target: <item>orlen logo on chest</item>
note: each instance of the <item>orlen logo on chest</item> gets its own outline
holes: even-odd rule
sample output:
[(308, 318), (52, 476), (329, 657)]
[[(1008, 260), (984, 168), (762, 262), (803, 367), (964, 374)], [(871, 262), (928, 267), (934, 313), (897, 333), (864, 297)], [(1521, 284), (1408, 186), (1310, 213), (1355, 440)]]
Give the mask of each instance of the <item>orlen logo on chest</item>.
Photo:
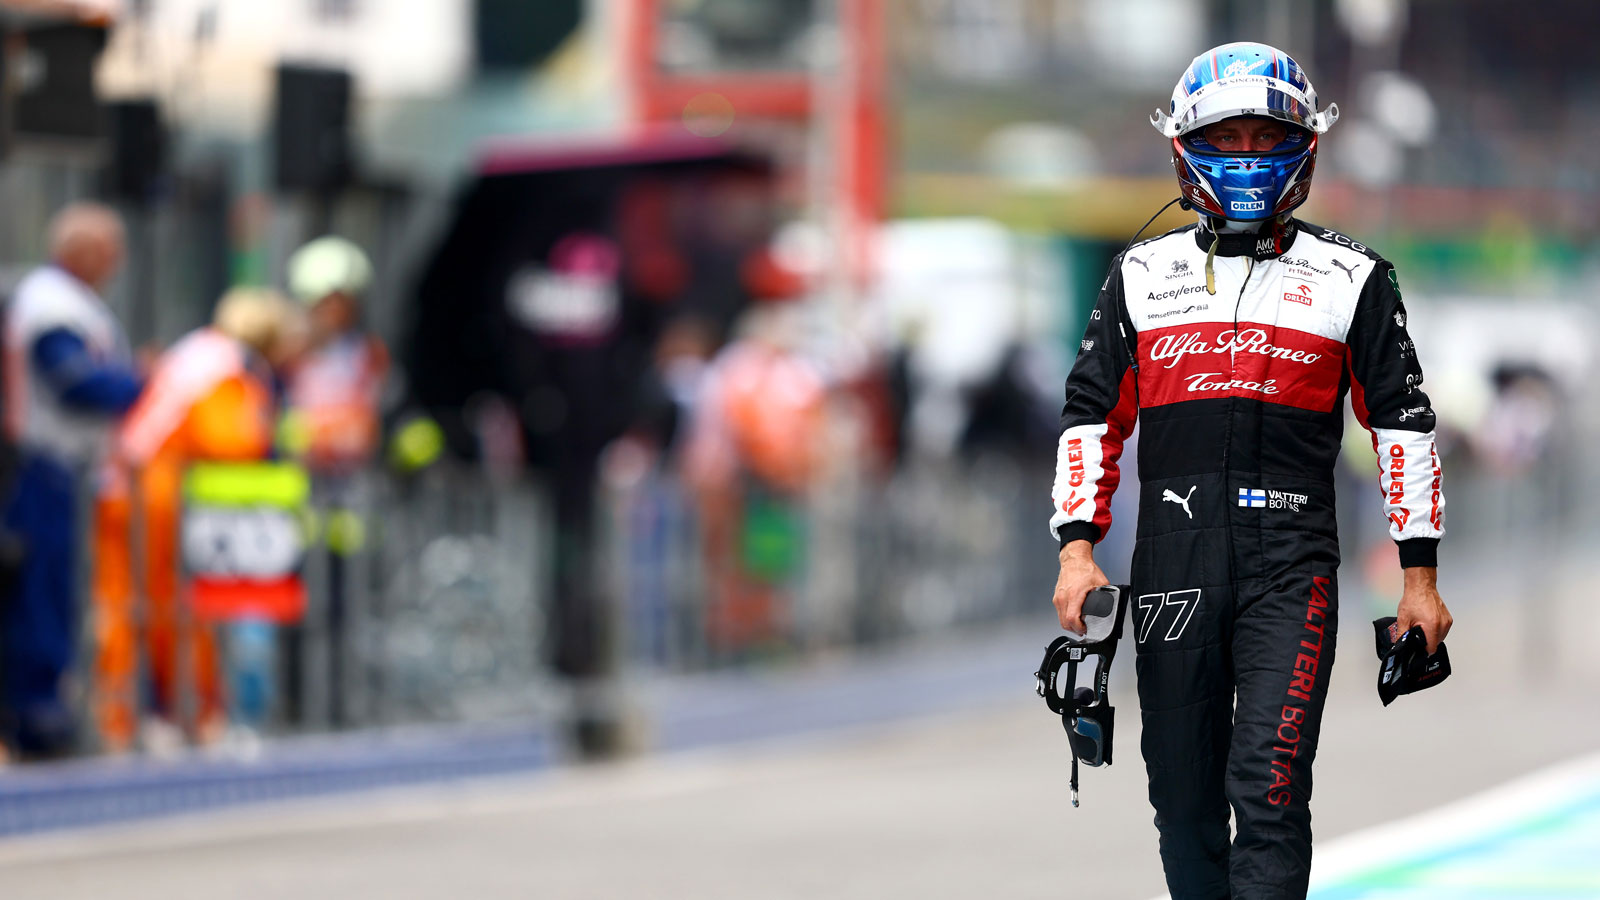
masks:
[(1308, 306), (1312, 305), (1311, 290), (1309, 285), (1301, 283), (1290, 286), (1290, 290), (1284, 293), (1283, 299), (1288, 302), (1292, 302)]

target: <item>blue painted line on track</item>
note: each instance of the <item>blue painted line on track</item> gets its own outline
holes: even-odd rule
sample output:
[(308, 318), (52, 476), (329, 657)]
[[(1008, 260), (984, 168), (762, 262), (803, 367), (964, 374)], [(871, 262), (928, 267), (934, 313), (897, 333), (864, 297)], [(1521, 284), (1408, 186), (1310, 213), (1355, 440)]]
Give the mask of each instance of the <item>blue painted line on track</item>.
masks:
[(554, 740), (541, 730), (525, 728), (491, 734), (443, 735), (395, 740), (364, 736), (269, 746), (261, 759), (250, 762), (196, 757), (165, 761), (141, 760), (91, 760), (21, 769), (0, 775), (0, 837), (191, 812), (242, 804), (540, 769), (559, 758)]
[[(509, 724), (498, 726), (442, 726), (397, 734), (359, 733), (267, 741), (259, 758), (249, 761), (193, 755), (174, 760), (92, 759), (0, 770), (0, 838), (259, 803), (475, 777), (533, 772), (560, 764), (564, 753), (556, 728), (543, 724)], [(1032, 666), (1052, 630), (1044, 627), (959, 639), (944, 648), (912, 647), (835, 666), (773, 673), (732, 672), (658, 679), (642, 694), (657, 751), (684, 751), (882, 723), (1032, 697)]]

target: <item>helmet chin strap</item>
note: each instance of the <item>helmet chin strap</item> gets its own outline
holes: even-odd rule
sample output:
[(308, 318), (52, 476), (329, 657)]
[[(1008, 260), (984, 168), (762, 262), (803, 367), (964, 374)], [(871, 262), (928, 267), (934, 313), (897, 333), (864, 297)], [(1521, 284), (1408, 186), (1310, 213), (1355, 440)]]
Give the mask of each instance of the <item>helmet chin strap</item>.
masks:
[(1204, 266), (1207, 290), (1210, 295), (1214, 296), (1216, 292), (1214, 269), (1214, 261), (1221, 237), (1213, 231), (1213, 237), (1206, 255)]

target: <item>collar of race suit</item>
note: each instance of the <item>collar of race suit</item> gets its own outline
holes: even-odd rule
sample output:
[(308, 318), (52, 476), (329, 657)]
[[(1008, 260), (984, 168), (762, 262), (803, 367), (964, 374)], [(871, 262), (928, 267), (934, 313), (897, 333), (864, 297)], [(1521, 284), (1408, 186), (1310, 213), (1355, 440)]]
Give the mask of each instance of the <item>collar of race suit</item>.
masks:
[(1287, 251), (1292, 244), (1300, 224), (1290, 216), (1279, 220), (1274, 220), (1264, 223), (1259, 231), (1235, 232), (1218, 230), (1209, 222), (1205, 222), (1194, 232), (1197, 246), (1211, 255), (1226, 257), (1250, 256), (1258, 260), (1274, 258)]

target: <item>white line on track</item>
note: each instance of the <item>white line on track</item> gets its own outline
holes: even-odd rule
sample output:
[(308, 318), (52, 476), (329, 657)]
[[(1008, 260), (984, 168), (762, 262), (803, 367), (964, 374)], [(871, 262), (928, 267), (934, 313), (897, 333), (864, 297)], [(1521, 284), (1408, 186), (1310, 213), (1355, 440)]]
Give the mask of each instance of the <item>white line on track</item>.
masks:
[[(1414, 858), (1434, 850), (1483, 836), (1486, 831), (1572, 798), (1577, 790), (1600, 783), (1600, 754), (1592, 754), (1552, 766), (1425, 812), (1345, 835), (1315, 850), (1311, 883), (1313, 890), (1320, 885), (1383, 864)], [(1165, 893), (1153, 900), (1171, 900)]]

